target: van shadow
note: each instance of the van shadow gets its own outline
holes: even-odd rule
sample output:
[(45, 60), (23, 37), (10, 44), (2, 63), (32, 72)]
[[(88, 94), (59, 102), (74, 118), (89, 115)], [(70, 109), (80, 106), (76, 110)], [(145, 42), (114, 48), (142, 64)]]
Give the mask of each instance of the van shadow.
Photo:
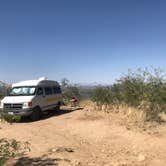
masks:
[[(43, 112), (41, 117), (40, 120), (37, 121), (41, 121), (47, 119), (48, 119), (55, 116), (59, 116), (69, 113), (79, 110), (81, 110), (84, 108), (80, 107), (75, 108), (71, 108), (67, 107), (69, 108), (62, 108), (59, 110), (55, 110), (57, 109), (45, 111)], [(20, 122), (23, 123), (25, 122), (28, 123), (32, 122), (29, 117), (26, 117), (22, 118)]]
[(58, 162), (59, 161), (62, 159), (56, 158), (55, 159), (49, 158), (44, 159), (41, 157), (32, 158), (26, 157), (22, 157), (20, 158), (12, 165), (17, 166), (38, 166), (36, 165), (40, 166), (44, 166), (48, 165), (51, 166), (55, 166), (59, 165)]
[(47, 119), (54, 116), (58, 116), (69, 113), (79, 110), (80, 110), (84, 109), (82, 108), (78, 107), (80, 108), (69, 108), (65, 109), (63, 108), (59, 110), (50, 110), (43, 113), (42, 116), (41, 120)]

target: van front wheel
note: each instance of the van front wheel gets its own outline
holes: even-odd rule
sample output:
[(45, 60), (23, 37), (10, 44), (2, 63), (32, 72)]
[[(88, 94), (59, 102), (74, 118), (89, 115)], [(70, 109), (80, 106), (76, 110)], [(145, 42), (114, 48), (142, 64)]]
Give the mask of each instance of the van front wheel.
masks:
[(33, 110), (32, 115), (31, 113), (30, 118), (32, 121), (36, 121), (40, 119), (41, 115), (41, 109), (39, 107), (35, 107)]

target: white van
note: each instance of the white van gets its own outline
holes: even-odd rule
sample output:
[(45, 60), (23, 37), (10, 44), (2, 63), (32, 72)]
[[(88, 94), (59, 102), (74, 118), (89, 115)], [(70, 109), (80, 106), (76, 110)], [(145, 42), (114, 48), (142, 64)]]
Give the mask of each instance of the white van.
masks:
[(33, 120), (37, 120), (39, 119), (42, 112), (42, 111), (49, 110), (56, 108), (59, 109), (60, 106), (62, 102), (62, 95), (60, 85), (55, 81), (48, 80), (44, 78), (40, 78), (39, 80), (31, 80), (19, 82), (15, 84), (12, 85), (12, 88), (9, 94), (1, 100), (0, 107), (2, 113), (5, 114), (15, 115), (24, 116), (29, 116)]

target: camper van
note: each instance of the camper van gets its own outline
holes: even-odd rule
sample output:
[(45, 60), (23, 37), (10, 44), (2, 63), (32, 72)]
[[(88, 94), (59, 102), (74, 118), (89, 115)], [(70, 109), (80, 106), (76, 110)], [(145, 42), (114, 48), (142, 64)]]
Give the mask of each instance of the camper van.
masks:
[(42, 112), (47, 110), (58, 109), (59, 109), (60, 106), (62, 102), (62, 95), (60, 86), (58, 82), (50, 80), (47, 80), (47, 79), (43, 77), (37, 80), (32, 80), (24, 81), (13, 84), (11, 89), (8, 95), (2, 99), (0, 104), (1, 112), (4, 114), (14, 115), (18, 115), (22, 117), (24, 116), (28, 116), (34, 121), (39, 119)]

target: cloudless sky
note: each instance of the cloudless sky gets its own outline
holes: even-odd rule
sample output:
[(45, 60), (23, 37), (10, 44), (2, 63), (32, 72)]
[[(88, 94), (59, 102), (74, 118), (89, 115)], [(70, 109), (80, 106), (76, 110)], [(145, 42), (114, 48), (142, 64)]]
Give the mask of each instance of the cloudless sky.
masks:
[(64, 77), (68, 78), (71, 82), (78, 83), (90, 83), (94, 82), (103, 83), (113, 83), (122, 73), (126, 73), (128, 69), (135, 69), (140, 67), (144, 68), (149, 66), (165, 68), (166, 64), (166, 0), (0, 0), (0, 80), (4, 80), (8, 82), (16, 82), (20, 80), (33, 79), (43, 76), (45, 76), (51, 79), (59, 80)]

